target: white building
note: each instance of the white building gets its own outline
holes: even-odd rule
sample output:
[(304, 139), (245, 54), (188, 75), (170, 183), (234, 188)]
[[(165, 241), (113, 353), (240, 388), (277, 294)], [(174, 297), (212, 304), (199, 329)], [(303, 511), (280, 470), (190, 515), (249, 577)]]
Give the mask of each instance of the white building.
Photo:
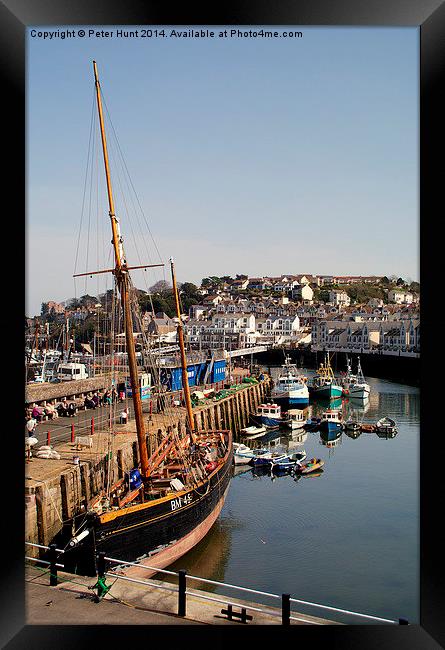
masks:
[(350, 298), (346, 292), (342, 290), (335, 290), (329, 291), (329, 302), (337, 306), (350, 306)]
[(411, 304), (413, 301), (413, 293), (397, 289), (392, 289), (388, 291), (388, 302), (396, 304)]

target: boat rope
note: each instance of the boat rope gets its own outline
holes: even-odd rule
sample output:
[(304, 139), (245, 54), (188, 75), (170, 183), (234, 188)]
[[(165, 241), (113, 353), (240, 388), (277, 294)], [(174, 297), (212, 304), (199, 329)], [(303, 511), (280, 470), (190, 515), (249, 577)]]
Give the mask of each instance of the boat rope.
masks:
[[(155, 248), (158, 255), (159, 261), (162, 261), (162, 257), (157, 246), (148, 222), (140, 202), (125, 161), (114, 127), (114, 126), (109, 113), (105, 97), (102, 88), (101, 91), (102, 97), (108, 119), (116, 141), (117, 147), (119, 153), (124, 167), (127, 173), (128, 178), (132, 188), (134, 197), (135, 197), (141, 212), (141, 214), (144, 219), (146, 229), (149, 233), (152, 240), (153, 245)], [(141, 233), (143, 230), (141, 227)]]

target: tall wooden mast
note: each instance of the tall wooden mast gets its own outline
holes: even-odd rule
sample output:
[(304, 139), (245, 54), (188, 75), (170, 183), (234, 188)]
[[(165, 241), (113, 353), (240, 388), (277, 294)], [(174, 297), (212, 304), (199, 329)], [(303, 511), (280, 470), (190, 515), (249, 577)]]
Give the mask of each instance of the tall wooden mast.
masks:
[(128, 268), (123, 249), (123, 240), (120, 233), (119, 222), (115, 215), (112, 189), (110, 175), (106, 139), (103, 116), (100, 86), (99, 82), (96, 62), (93, 61), (94, 74), (103, 153), (111, 224), (113, 237), (112, 241), (115, 255), (115, 268), (113, 272), (116, 278), (120, 294), (124, 317), (126, 344), (128, 359), (137, 433), (141, 462), (141, 472), (143, 477), (147, 475), (149, 467), (141, 400), (135, 348), (130, 299), (130, 281), (128, 273)]
[(175, 300), (176, 310), (178, 321), (178, 325), (177, 329), (181, 356), (182, 378), (182, 382), (184, 393), (190, 437), (192, 444), (194, 441), (194, 437), (193, 433), (194, 429), (194, 424), (192, 407), (190, 393), (190, 389), (188, 381), (187, 366), (184, 341), (183, 330), (181, 319), (181, 312), (179, 302), (179, 298), (174, 267), (173, 259), (170, 259), (173, 289)]

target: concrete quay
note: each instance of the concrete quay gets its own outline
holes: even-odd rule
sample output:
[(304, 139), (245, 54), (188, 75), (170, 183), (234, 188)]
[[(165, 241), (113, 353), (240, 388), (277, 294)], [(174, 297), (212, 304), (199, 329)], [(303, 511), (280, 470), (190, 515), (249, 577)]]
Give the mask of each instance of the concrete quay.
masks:
[[(187, 594), (185, 618), (178, 616), (178, 596), (176, 591), (168, 591), (160, 588), (173, 589), (175, 585), (150, 578), (151, 587), (107, 578), (107, 584), (112, 586), (98, 604), (95, 599), (96, 590), (92, 589), (97, 579), (58, 572), (58, 586), (49, 586), (49, 571), (31, 566), (27, 566), (25, 575), (26, 583), (26, 625), (210, 625), (237, 626), (273, 625), (282, 625), (281, 610), (277, 608), (199, 590), (191, 586), (186, 589), (194, 594)], [(237, 612), (243, 607), (253, 607), (255, 611), (247, 609), (247, 613), (252, 616), (252, 620), (244, 624), (238, 620), (229, 620), (220, 611), (226, 608), (228, 603), (232, 603)], [(332, 621), (291, 611), (291, 616), (295, 616), (299, 620), (291, 620), (290, 625), (340, 625)], [(221, 598), (222, 602), (208, 601), (206, 597)], [(257, 609), (267, 610), (261, 613)]]

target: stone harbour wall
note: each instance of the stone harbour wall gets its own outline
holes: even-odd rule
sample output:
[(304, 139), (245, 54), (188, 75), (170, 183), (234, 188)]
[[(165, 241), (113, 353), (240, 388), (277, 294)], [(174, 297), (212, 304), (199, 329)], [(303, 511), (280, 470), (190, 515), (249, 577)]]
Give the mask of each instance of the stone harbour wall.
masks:
[[(64, 522), (69, 523), (73, 516), (87, 511), (91, 500), (99, 494), (101, 487), (108, 479), (107, 472), (111, 471), (110, 482), (114, 483), (139, 464), (138, 448), (134, 431), (134, 423), (130, 422), (124, 425), (115, 437), (110, 460), (106, 432), (97, 431), (93, 436), (94, 443), (92, 449), (75, 452), (69, 443), (62, 443), (56, 447), (61, 456), (61, 460), (50, 460), (32, 459), (27, 471), (28, 477), (25, 488), (25, 523), (26, 541), (47, 546), (61, 530)], [(234, 433), (248, 424), (249, 416), (270, 392), (270, 379), (266, 379), (256, 384), (247, 385), (228, 397), (194, 409), (194, 422), (196, 430), (210, 429), (231, 429)], [(146, 436), (148, 449), (167, 427), (154, 417)], [(184, 426), (185, 412), (183, 408), (178, 408), (178, 417), (176, 425)], [(32, 557), (39, 557), (39, 549), (26, 546), (25, 554)], [(78, 465), (73, 463), (73, 456), (78, 453), (80, 461)]]

